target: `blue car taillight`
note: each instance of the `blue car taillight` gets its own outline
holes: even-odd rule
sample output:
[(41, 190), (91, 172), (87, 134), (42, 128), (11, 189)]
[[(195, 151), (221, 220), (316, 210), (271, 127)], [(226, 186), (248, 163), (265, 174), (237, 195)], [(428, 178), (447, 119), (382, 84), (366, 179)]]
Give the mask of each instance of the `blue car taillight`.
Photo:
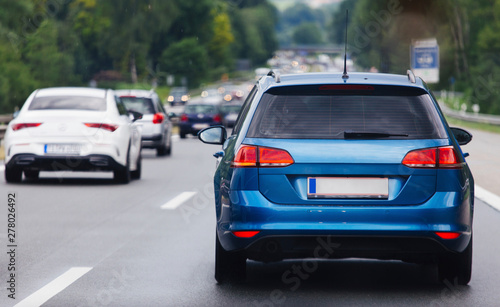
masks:
[(404, 158), (402, 162), (403, 165), (413, 168), (459, 168), (463, 167), (464, 163), (460, 161), (456, 152), (453, 146), (446, 146), (444, 147), (430, 148), (415, 150), (408, 152)]
[(239, 149), (231, 165), (233, 167), (285, 167), (290, 165), (294, 163), (294, 161), (290, 154), (285, 150), (267, 147), (256, 146), (246, 145), (242, 145)]

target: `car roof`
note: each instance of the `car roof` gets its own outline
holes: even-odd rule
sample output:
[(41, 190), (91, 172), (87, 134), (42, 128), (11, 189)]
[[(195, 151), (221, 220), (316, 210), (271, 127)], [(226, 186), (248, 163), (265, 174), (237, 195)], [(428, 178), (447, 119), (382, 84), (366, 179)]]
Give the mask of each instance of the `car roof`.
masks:
[(100, 98), (105, 98), (108, 90), (95, 88), (77, 87), (53, 87), (51, 88), (43, 88), (36, 91), (36, 97), (59, 96), (86, 96)]
[(269, 76), (265, 76), (258, 81), (265, 90), (274, 87), (324, 84), (349, 84), (372, 85), (381, 85), (404, 86), (427, 89), (425, 83), (419, 78), (415, 78), (415, 82), (411, 82), (409, 75), (403, 75), (379, 73), (349, 73), (349, 78), (344, 80), (342, 77), (342, 73), (307, 73), (303, 74), (298, 74), (282, 75), (278, 77)]
[(123, 89), (121, 90), (115, 90), (116, 95), (119, 96), (129, 96), (150, 98), (156, 95), (156, 94), (153, 90), (149, 90), (131, 89)]

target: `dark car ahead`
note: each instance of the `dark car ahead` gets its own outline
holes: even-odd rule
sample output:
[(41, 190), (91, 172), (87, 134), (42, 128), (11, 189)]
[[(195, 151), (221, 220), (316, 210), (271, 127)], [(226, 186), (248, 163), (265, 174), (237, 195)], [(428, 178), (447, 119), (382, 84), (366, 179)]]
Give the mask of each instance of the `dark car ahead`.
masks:
[(460, 146), (468, 143), (472, 137), (466, 130), (449, 127), (428, 87), (410, 71), (407, 76), (383, 74), (353, 73), (347, 79), (340, 74), (306, 74), (277, 77), (267, 76), (260, 79), (244, 104), (231, 136), (227, 137), (225, 127), (212, 127), (200, 132), (199, 138), (206, 143), (223, 145), (214, 179), (216, 219), (216, 245), (215, 276), (218, 282), (244, 278), (247, 259), (266, 262), (294, 258), (368, 258), (437, 264), (440, 278), (451, 283), (466, 284), (470, 281), (472, 262), (472, 230), (474, 191), (474, 181)]
[(219, 108), (215, 105), (207, 104), (189, 104), (184, 107), (184, 112), (181, 116), (179, 121), (180, 135), (181, 138), (186, 138), (186, 134), (191, 134), (195, 135), (201, 130), (208, 127), (222, 124), (222, 119)]

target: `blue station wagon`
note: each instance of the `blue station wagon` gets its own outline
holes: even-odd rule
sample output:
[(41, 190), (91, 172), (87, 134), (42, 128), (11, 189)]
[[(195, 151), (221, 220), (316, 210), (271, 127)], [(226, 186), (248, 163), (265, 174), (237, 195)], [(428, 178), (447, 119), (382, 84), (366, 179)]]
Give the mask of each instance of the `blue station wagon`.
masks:
[(346, 76), (331, 73), (291, 75), (268, 75), (259, 80), (244, 103), (230, 137), (223, 126), (207, 128), (199, 133), (200, 140), (206, 143), (222, 145), (222, 150), (215, 154), (219, 161), (214, 179), (216, 219), (216, 246), (215, 277), (218, 283), (244, 279), (247, 259), (266, 262), (295, 258), (365, 258), (437, 264), (440, 280), (467, 284), (471, 279), (474, 181), (460, 146), (468, 143), (473, 135), (462, 129), (449, 127), (434, 97), (425, 83), (408, 71), (407, 75), (353, 73)]

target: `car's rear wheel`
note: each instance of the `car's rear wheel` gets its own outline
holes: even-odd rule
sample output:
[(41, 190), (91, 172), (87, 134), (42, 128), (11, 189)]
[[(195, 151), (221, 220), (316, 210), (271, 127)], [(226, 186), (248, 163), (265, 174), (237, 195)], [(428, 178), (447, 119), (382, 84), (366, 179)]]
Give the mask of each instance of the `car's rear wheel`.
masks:
[(168, 154), (167, 140), (165, 138), (164, 141), (160, 146), (156, 148), (157, 152), (157, 156), (164, 156)]
[(215, 273), (215, 278), (218, 283), (233, 282), (237, 282), (244, 281), (246, 274), (246, 258), (242, 252), (231, 252), (224, 250), (216, 233)]
[(37, 180), (39, 177), (39, 171), (37, 170), (25, 170), (24, 173), (25, 177), (30, 180)]
[(127, 154), (126, 165), (116, 170), (114, 170), (114, 180), (119, 183), (126, 184), (130, 182), (131, 180), (130, 161), (130, 145)]
[(5, 180), (9, 183), (18, 183), (22, 181), (22, 169), (20, 169), (16, 167), (6, 167), (5, 170)]
[(137, 166), (135, 171), (131, 171), (131, 178), (134, 179), (139, 179), (141, 178), (142, 166), (142, 155), (140, 152), (138, 158), (137, 162)]
[(180, 137), (181, 139), (185, 139), (187, 134), (186, 133), (181, 131), (180, 133)]
[(466, 249), (462, 253), (457, 253), (449, 254), (440, 258), (438, 264), (439, 278), (441, 282), (448, 282), (452, 284), (467, 285), (471, 279), (472, 265), (473, 241), (472, 243), (472, 237)]

